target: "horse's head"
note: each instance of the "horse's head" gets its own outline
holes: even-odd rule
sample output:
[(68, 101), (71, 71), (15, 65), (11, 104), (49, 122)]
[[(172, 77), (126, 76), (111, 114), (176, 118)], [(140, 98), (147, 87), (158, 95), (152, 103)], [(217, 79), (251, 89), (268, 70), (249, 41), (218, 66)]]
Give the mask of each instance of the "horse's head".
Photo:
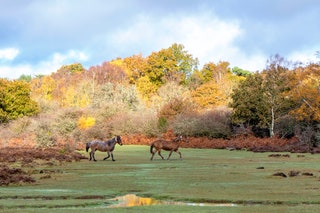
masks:
[(188, 141), (187, 137), (185, 137), (181, 135), (180, 135), (174, 140), (177, 142), (188, 142)]
[(185, 136), (180, 135), (174, 140), (188, 143), (189, 141), (187, 137)]
[(120, 146), (124, 145), (122, 143), (122, 140), (120, 136), (116, 136), (115, 139), (116, 137), (116, 141)]

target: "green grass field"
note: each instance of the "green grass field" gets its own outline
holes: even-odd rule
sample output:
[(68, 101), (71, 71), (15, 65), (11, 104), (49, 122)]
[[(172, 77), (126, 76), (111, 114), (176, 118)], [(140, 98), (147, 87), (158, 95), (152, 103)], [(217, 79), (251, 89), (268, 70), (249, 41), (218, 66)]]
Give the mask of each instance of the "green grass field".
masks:
[[(37, 168), (59, 171), (46, 179), (40, 179), (41, 174), (35, 174), (37, 182), (31, 185), (0, 187), (0, 212), (7, 212), (87, 212), (152, 212), (290, 212), (318, 212), (320, 207), (320, 156), (308, 154), (289, 154), (291, 157), (269, 157), (270, 153), (257, 153), (242, 151), (236, 151), (205, 149), (181, 149), (183, 160), (178, 159), (178, 155), (173, 153), (170, 160), (161, 160), (157, 154), (152, 162), (150, 161), (149, 146), (117, 146), (114, 155), (116, 162), (102, 160), (106, 153), (96, 152), (97, 163), (86, 160), (60, 165)], [(148, 203), (148, 197), (163, 202), (155, 205), (128, 207), (112, 208), (112, 205), (119, 203), (113, 198), (131, 194), (145, 198), (143, 202)], [(288, 178), (273, 176), (277, 171), (288, 175), (291, 171), (300, 171), (299, 175)], [(168, 156), (168, 152), (163, 152), (163, 156)], [(87, 157), (88, 153), (83, 152)]]

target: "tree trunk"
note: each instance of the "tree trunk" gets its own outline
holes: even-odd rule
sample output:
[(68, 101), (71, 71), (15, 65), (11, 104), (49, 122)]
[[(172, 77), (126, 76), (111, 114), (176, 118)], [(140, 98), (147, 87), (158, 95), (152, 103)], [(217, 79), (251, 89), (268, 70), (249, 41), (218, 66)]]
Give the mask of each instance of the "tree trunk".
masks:
[(271, 123), (269, 131), (270, 131), (270, 137), (273, 137), (274, 135), (274, 126), (275, 120), (274, 109), (275, 108), (271, 107)]

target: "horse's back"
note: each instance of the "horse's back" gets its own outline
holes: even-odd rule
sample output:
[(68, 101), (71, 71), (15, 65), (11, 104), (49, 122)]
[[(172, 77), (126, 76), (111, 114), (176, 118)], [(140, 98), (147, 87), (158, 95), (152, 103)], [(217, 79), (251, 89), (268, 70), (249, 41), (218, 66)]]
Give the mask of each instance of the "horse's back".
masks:
[(162, 147), (164, 143), (164, 140), (158, 139), (160, 140), (153, 141), (151, 145), (154, 147)]
[(91, 149), (98, 150), (104, 152), (109, 151), (113, 151), (115, 146), (115, 143), (111, 141), (113, 140), (105, 141), (103, 141), (95, 140), (91, 142)]
[(91, 145), (89, 145), (91, 149), (92, 149), (98, 146), (98, 145), (102, 142), (98, 140), (94, 140), (88, 143)]
[(168, 141), (160, 139), (155, 141), (151, 144), (157, 149), (162, 149), (167, 151), (169, 150), (176, 149), (177, 147), (177, 143), (170, 141)]

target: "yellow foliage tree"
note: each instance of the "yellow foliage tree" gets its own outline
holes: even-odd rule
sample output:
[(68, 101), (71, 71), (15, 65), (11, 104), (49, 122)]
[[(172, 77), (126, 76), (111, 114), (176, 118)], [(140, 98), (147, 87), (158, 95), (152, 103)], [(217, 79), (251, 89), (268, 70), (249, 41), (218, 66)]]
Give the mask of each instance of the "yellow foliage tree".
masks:
[(89, 117), (81, 116), (78, 121), (78, 128), (81, 129), (87, 129), (95, 125), (95, 118), (88, 116)]
[(137, 89), (143, 98), (147, 101), (149, 101), (151, 96), (156, 93), (156, 92), (158, 88), (155, 84), (153, 84), (147, 76), (142, 76), (144, 77), (139, 78), (136, 84), (137, 88)]
[(227, 99), (228, 97), (226, 95), (213, 80), (209, 82), (204, 84), (200, 86), (194, 91), (192, 93), (192, 97), (194, 101), (195, 102), (200, 106), (203, 108), (208, 108), (212, 107), (217, 106), (227, 105)]
[(32, 98), (38, 99), (36, 98), (39, 98), (44, 99), (50, 101), (53, 99), (53, 92), (56, 87), (56, 84), (54, 80), (51, 76), (42, 76), (44, 77), (35, 78), (30, 82), (31, 88), (32, 94), (31, 92)]
[(147, 59), (141, 56), (143, 55), (139, 54), (138, 55), (134, 55), (130, 57), (125, 58), (124, 61), (129, 71), (128, 73), (129, 81), (131, 84), (135, 84), (138, 79), (146, 72), (148, 66), (147, 61)]
[(295, 70), (294, 74), (295, 80), (293, 85), (291, 85), (292, 90), (291, 90), (290, 94), (292, 98), (298, 105), (295, 109), (290, 112), (295, 115), (299, 120), (316, 121), (320, 122), (320, 65), (316, 64), (312, 64), (304, 68), (299, 68)]

